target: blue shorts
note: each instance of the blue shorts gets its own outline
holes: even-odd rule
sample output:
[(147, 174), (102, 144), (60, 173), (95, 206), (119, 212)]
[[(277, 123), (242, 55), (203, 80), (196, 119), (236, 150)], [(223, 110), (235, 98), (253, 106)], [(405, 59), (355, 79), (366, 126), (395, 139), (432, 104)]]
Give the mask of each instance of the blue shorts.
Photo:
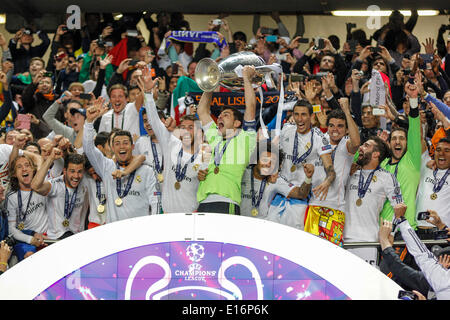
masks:
[[(17, 240), (17, 244), (14, 247), (14, 252), (20, 262), (24, 259), (24, 255), (28, 252), (32, 252), (35, 253), (37, 249), (36, 247), (30, 244), (24, 242), (18, 241)], [(35, 232), (31, 230), (22, 230), (23, 233), (28, 235), (33, 236)]]

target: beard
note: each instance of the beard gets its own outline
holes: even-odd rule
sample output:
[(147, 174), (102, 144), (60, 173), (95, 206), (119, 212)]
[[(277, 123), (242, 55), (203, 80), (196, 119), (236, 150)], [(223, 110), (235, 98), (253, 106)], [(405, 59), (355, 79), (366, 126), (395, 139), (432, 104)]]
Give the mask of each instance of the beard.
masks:
[(372, 153), (366, 153), (362, 155), (364, 156), (358, 158), (356, 162), (356, 164), (357, 164), (362, 167), (366, 165), (370, 162), (372, 155)]

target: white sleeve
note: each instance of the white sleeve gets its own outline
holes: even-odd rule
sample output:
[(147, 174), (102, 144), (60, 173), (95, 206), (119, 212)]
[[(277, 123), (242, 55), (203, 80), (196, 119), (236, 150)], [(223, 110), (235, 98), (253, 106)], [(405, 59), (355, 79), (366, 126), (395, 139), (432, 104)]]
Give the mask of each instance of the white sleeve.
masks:
[(50, 170), (50, 178), (55, 178), (59, 176), (63, 173), (64, 164), (64, 160), (65, 159), (61, 158), (54, 161), (53, 165)]
[(149, 200), (149, 204), (151, 208), (151, 215), (159, 214), (161, 212), (158, 212), (159, 208), (158, 196), (157, 195), (156, 180), (155, 176), (153, 173), (153, 169), (149, 166), (150, 171), (147, 176), (147, 180), (146, 184), (147, 188), (147, 195)]
[(167, 146), (167, 142), (170, 140), (171, 134), (164, 125), (161, 121), (157, 112), (157, 108), (155, 102), (153, 98), (153, 93), (149, 94), (145, 94), (144, 104), (147, 115), (148, 120), (157, 138), (160, 143), (161, 148), (163, 149)]
[(407, 220), (405, 220), (398, 225), (401, 232), (402, 237), (406, 243), (408, 251), (413, 255), (417, 264), (422, 271), (425, 277), (435, 292), (450, 288), (450, 270), (443, 267), (439, 264), (437, 259), (434, 254), (427, 249), (426, 245), (422, 243), (415, 232), (411, 227)]
[(84, 126), (83, 139), (83, 148), (86, 155), (89, 161), (96, 172), (103, 180), (108, 170), (108, 169), (113, 170), (115, 169), (110, 167), (115, 167), (114, 162), (103, 155), (103, 153), (95, 147), (94, 142), (95, 130), (92, 123), (85, 122)]
[(11, 207), (10, 202), (8, 197), (5, 202), (6, 202), (6, 204), (5, 208), (8, 214), (8, 225), (9, 233), (13, 236), (15, 240), (23, 242), (30, 244), (33, 237), (29, 235), (24, 234), (24, 233), (16, 228), (16, 219), (15, 212), (10, 211)]

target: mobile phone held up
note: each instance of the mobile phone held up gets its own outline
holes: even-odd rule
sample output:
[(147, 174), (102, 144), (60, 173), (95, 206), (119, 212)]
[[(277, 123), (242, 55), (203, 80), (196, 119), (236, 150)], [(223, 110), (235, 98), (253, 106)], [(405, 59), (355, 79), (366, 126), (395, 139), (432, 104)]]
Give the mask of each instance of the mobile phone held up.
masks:
[(410, 291), (408, 291), (400, 290), (398, 294), (398, 299), (405, 300), (418, 300), (418, 296), (414, 293)]
[(381, 108), (374, 107), (372, 110), (372, 114), (377, 116), (380, 115), (385, 115), (385, 110)]
[(276, 42), (278, 38), (276, 35), (269, 35), (265, 37), (266, 42)]
[(419, 212), (417, 216), (417, 220), (427, 220), (430, 216), (429, 212), (425, 211), (423, 212)]
[(317, 37), (316, 39), (315, 37), (314, 44), (314, 49), (317, 50), (321, 50), (325, 48), (325, 46), (324, 39), (319, 37)]

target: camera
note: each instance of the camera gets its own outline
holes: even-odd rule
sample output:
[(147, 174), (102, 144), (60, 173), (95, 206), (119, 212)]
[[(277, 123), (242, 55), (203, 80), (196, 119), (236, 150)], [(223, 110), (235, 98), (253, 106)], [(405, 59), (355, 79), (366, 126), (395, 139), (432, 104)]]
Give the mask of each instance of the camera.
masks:
[(220, 19), (214, 19), (212, 23), (217, 26), (221, 25), (222, 24), (222, 20)]
[(290, 74), (290, 78), (291, 82), (303, 82), (305, 79), (305, 75), (301, 74)]
[(411, 71), (411, 69), (404, 69), (402, 70), (404, 75), (410, 75)]
[(430, 216), (429, 212), (425, 211), (423, 212), (419, 212), (417, 218), (417, 220), (427, 220)]
[(347, 29), (357, 28), (356, 27), (356, 23), (346, 23)]
[(314, 43), (314, 49), (317, 50), (321, 50), (325, 48), (325, 46), (324, 39), (319, 37), (317, 38), (315, 38)]
[(309, 38), (301, 38), (297, 40), (299, 41), (297, 42), (302, 43), (309, 43)]
[(16, 240), (14, 239), (12, 235), (8, 235), (5, 239), (6, 240), (4, 240), (7, 245), (12, 248), (17, 244)]
[(47, 77), (52, 78), (53, 76), (52, 72), (45, 72), (43, 75), (43, 77)]
[(381, 52), (381, 48), (377, 46), (378, 47), (370, 47), (370, 51), (371, 53), (375, 53), (376, 54)]
[(103, 48), (104, 48), (106, 43), (105, 42), (105, 41), (101, 39), (100, 38), (97, 42), (98, 47)]
[(438, 240), (445, 239), (449, 238), (448, 232), (449, 231), (445, 229), (443, 230), (437, 230), (433, 231), (434, 239), (434, 240)]
[(260, 31), (262, 33), (260, 34), (267, 35), (273, 35), (275, 31), (274, 29), (262, 27)]
[(414, 293), (410, 291), (408, 291), (400, 290), (398, 294), (398, 299), (407, 300), (418, 300), (418, 296)]

